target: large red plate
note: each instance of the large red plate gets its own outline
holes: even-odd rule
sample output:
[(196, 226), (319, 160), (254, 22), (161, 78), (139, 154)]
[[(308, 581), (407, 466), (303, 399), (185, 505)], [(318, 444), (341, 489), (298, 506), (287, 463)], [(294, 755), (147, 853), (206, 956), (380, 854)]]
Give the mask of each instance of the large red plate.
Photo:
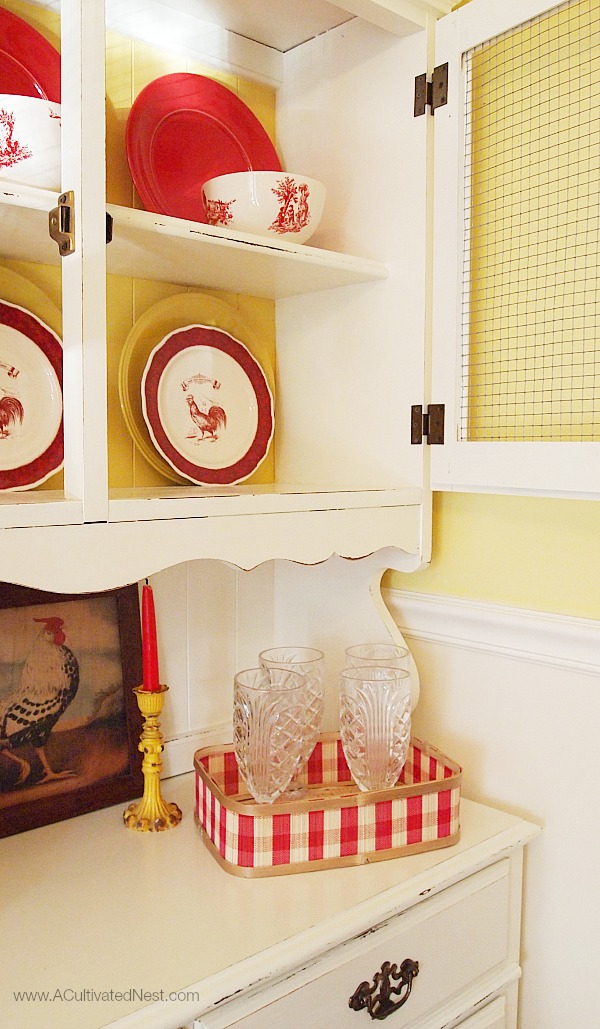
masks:
[(61, 68), (60, 55), (47, 39), (29, 24), (11, 12), (0, 7), (0, 93), (23, 95), (43, 98), (59, 103), (61, 99)]
[(192, 73), (175, 73), (157, 78), (141, 91), (133, 104), (127, 123), (126, 140), (127, 156), (134, 183), (147, 210), (195, 221), (206, 222), (202, 198), (202, 185), (207, 179), (226, 173), (250, 170), (281, 170), (281, 164), (275, 149), (264, 128), (249, 108), (231, 91), (213, 79)]

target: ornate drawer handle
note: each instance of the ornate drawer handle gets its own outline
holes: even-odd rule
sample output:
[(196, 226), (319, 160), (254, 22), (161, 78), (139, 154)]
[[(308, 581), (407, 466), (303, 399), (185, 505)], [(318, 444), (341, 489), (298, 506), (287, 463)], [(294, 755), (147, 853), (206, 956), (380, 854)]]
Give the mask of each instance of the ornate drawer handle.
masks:
[[(413, 979), (419, 974), (419, 963), (410, 959), (404, 959), (398, 971), (398, 966), (387, 961), (382, 964), (381, 970), (374, 974), (372, 986), (366, 981), (359, 984), (349, 1001), (349, 1007), (356, 1011), (366, 1008), (372, 1019), (383, 1020), (391, 1013), (404, 1005), (411, 993)], [(405, 993), (396, 1001), (391, 999), (392, 995), (401, 995), (405, 987)], [(392, 985), (391, 979), (400, 983), (396, 986)]]

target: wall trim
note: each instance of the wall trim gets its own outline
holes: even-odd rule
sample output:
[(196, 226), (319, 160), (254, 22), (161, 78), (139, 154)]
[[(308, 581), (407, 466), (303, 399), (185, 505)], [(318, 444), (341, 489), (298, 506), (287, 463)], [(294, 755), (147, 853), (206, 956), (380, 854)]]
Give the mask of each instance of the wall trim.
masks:
[(600, 674), (600, 621), (444, 596), (384, 588), (381, 595), (405, 638), (429, 641), (444, 645), (488, 652), (510, 658), (566, 668), (596, 675)]

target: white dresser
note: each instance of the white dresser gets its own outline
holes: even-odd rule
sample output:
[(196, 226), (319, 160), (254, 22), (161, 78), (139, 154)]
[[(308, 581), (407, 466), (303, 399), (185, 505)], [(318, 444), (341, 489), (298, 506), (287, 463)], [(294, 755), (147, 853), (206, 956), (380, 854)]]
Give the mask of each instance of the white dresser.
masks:
[[(193, 820), (193, 775), (186, 775), (165, 782), (164, 797), (177, 801), (185, 815), (180, 827), (166, 834), (136, 834), (123, 828), (119, 806), (4, 839), (1, 851), (4, 901), (0, 915), (0, 931), (5, 942), (2, 1021), (13, 1029), (96, 1029), (114, 1024), (121, 1029), (213, 1029), (233, 1025), (251, 1029), (350, 1029), (373, 1024), (367, 1009), (351, 1010), (348, 1001), (362, 982), (370, 983), (385, 961), (399, 965), (406, 959), (419, 963), (407, 1001), (385, 1019), (392, 1029), (440, 1029), (458, 1025), (470, 1029), (516, 1029), (523, 849), (539, 828), (515, 816), (463, 800), (461, 841), (452, 847), (362, 866), (253, 879), (230, 875), (208, 854)], [(31, 999), (17, 998), (16, 991), (30, 991)], [(407, 990), (389, 997), (395, 1004)]]

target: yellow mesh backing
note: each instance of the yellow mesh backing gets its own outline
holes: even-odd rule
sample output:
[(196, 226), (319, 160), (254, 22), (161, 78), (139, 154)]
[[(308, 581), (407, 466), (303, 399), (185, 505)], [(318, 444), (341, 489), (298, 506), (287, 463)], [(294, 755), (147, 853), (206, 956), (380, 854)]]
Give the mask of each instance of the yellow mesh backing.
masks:
[(600, 0), (576, 0), (466, 53), (465, 219), (461, 438), (468, 440), (543, 440), (588, 441), (600, 439), (599, 238), (600, 177)]

